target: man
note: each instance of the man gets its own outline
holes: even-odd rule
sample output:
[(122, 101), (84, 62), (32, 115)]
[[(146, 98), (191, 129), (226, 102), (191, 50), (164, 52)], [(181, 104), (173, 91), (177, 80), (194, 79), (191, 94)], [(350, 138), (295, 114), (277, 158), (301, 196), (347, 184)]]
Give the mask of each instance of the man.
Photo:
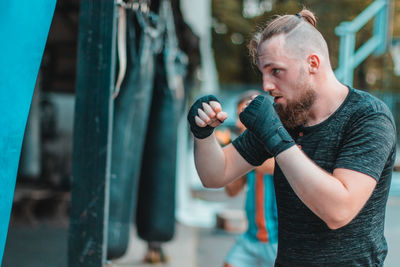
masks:
[(262, 86), (274, 99), (274, 106), (264, 97), (258, 96), (240, 113), (240, 118), (248, 130), (223, 149), (218, 144), (213, 134), (213, 128), (218, 126), (228, 117), (214, 96), (203, 97), (194, 103), (187, 116), (195, 139), (195, 159), (196, 167), (203, 184), (208, 187), (221, 187), (231, 182), (271, 157), (275, 157), (274, 179), (278, 210), (278, 253), (274, 266), (382, 266), (387, 253), (387, 245), (383, 234), (385, 210), (391, 179), (391, 174), (395, 158), (396, 142), (395, 126), (391, 113), (383, 103), (369, 94), (341, 84), (336, 78), (330, 64), (328, 50), (325, 40), (315, 27), (315, 17), (309, 10), (303, 9), (299, 14), (279, 16), (268, 24), (260, 33), (255, 35), (249, 46), (253, 58), (262, 74)]
[[(237, 238), (235, 245), (229, 251), (225, 259), (224, 267), (273, 267), (276, 256), (277, 244), (277, 215), (276, 200), (273, 179), (274, 159), (270, 158), (254, 170), (226, 185), (225, 190), (228, 196), (232, 197), (237, 195), (247, 186), (245, 208), (248, 224), (246, 232)], [(252, 97), (260, 94), (260, 92), (254, 90), (250, 90), (241, 94), (237, 103), (237, 111), (236, 126), (240, 133), (243, 133), (246, 129), (239, 119), (239, 115), (248, 102)]]

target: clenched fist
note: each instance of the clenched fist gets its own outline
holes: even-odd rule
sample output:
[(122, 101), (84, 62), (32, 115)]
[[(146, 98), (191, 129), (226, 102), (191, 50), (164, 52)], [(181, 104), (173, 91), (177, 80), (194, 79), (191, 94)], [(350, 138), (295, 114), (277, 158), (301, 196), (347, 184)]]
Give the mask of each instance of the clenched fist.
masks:
[(228, 117), (226, 112), (223, 112), (220, 103), (216, 97), (212, 95), (208, 95), (200, 98), (192, 105), (189, 111), (187, 118), (190, 125), (190, 128), (193, 134), (196, 138), (203, 139), (209, 136), (213, 133), (214, 128), (218, 126), (224, 122)]
[(249, 103), (247, 107), (240, 113), (239, 117), (241, 121), (247, 128), (250, 131), (262, 142), (266, 150), (275, 157), (280, 153), (294, 145), (294, 141), (282, 124), (270, 100), (266, 97), (259, 95)]

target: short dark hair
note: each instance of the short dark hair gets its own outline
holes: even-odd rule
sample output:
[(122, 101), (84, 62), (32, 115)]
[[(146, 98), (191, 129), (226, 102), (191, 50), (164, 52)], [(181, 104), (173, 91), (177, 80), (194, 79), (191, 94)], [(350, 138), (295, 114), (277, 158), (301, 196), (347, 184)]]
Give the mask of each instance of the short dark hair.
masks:
[(249, 53), (252, 60), (254, 64), (257, 64), (257, 53), (259, 45), (265, 41), (276, 35), (281, 34), (288, 34), (304, 22), (310, 24), (315, 28), (317, 20), (314, 14), (309, 10), (305, 8), (295, 15), (278, 15), (273, 18), (266, 26), (255, 33), (251, 39), (248, 45)]

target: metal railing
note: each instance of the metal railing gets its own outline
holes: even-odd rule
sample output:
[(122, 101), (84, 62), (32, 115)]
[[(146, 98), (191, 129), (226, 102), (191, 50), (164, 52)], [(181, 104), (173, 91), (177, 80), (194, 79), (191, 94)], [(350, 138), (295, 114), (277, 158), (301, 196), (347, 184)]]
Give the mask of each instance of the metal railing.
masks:
[[(335, 71), (335, 74), (342, 83), (352, 86), (353, 80), (354, 69), (371, 54), (380, 55), (385, 52), (388, 42), (388, 30), (389, 8), (390, 0), (377, 0), (372, 3), (351, 22), (346, 21), (339, 24), (335, 29), (335, 33), (340, 37), (339, 58), (338, 67)], [(356, 33), (370, 21), (373, 18), (373, 32), (371, 38), (355, 51), (356, 39)]]

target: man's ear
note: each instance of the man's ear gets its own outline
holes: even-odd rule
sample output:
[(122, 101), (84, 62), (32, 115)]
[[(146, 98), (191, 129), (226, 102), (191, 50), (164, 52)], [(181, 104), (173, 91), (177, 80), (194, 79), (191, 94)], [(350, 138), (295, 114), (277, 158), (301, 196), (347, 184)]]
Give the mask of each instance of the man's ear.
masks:
[(309, 71), (310, 73), (315, 74), (318, 70), (320, 66), (320, 60), (318, 55), (316, 54), (313, 54), (309, 55), (308, 59), (307, 59)]

